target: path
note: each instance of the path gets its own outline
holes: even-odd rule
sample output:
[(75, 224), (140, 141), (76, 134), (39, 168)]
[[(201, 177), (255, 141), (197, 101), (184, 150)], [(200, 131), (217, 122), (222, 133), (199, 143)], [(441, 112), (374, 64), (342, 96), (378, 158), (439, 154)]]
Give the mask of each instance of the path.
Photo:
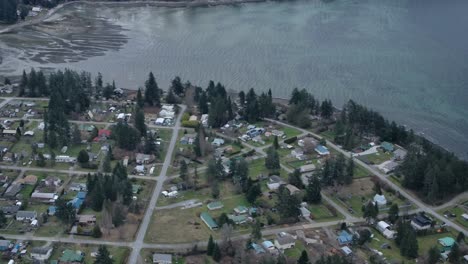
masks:
[(170, 204), (165, 206), (155, 207), (155, 210), (160, 210), (171, 209), (179, 207), (184, 207), (192, 205), (200, 201), (197, 199), (191, 199), (189, 200), (188, 200), (176, 203)]
[(148, 230), (149, 225), (155, 209), (156, 204), (163, 187), (163, 185), (166, 179), (166, 174), (169, 167), (171, 163), (172, 156), (174, 151), (177, 140), (180, 127), (180, 121), (183, 113), (184, 113), (186, 106), (182, 105), (173, 130), (171, 139), (166, 155), (159, 177), (157, 184), (154, 190), (149, 204), (144, 216), (143, 220), (140, 225), (136, 239), (133, 245), (131, 254), (129, 258), (129, 263), (135, 264), (140, 257), (140, 251), (143, 247), (145, 235)]

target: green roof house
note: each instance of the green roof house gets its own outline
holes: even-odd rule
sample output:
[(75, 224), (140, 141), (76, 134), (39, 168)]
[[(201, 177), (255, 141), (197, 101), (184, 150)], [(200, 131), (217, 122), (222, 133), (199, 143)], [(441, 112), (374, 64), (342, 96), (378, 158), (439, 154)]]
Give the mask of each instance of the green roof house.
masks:
[(234, 212), (237, 214), (244, 214), (248, 213), (248, 208), (244, 206), (240, 205), (241, 206), (236, 206), (238, 207), (234, 208)]
[(217, 224), (211, 216), (211, 215), (206, 212), (202, 212), (204, 213), (201, 213), (200, 217), (205, 224), (212, 230), (214, 230), (218, 229), (218, 225)]
[(234, 222), (236, 224), (242, 224), (246, 223), (247, 219), (248, 218), (244, 215), (229, 215), (228, 218)]
[(211, 210), (215, 210), (223, 208), (225, 206), (219, 201), (216, 201), (209, 203), (207, 206), (208, 209)]
[(444, 251), (448, 250), (452, 250), (451, 249), (455, 243), (455, 240), (451, 237), (446, 237), (438, 239), (438, 243), (442, 245)]
[(65, 250), (59, 260), (60, 260), (60, 262), (70, 263), (74, 263), (78, 262), (79, 263), (83, 262), (84, 257), (81, 252), (67, 249), (68, 250)]
[(394, 147), (392, 143), (386, 142), (382, 142), (380, 146), (384, 151), (388, 152), (392, 152), (394, 151)]

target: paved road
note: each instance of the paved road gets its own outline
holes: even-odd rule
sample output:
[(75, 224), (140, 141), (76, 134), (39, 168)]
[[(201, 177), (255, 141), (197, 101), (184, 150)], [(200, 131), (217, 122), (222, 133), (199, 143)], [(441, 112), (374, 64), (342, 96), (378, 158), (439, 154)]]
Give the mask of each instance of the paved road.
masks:
[[(358, 159), (355, 159), (355, 162), (369, 171), (378, 177), (389, 186), (393, 189), (396, 190), (407, 199), (420, 208), (424, 211), (432, 215), (439, 220), (445, 222), (449, 226), (460, 232), (464, 232), (468, 236), (468, 231), (462, 227), (450, 220), (438, 214), (431, 206), (427, 205), (409, 193), (404, 189), (394, 183), (388, 179), (386, 175), (383, 174), (375, 168), (363, 162)], [(304, 133), (310, 134), (319, 139), (323, 139), (321, 136), (309, 131), (302, 129), (296, 127), (276, 120), (268, 119), (266, 120), (285, 126), (293, 128), (298, 129)], [(332, 148), (337, 151), (344, 154), (347, 158), (353, 155), (349, 152), (342, 149), (333, 143), (327, 140), (327, 146)]]
[[(174, 151), (177, 140), (180, 127), (180, 122), (182, 114), (179, 114), (175, 123), (175, 126), (173, 130), (171, 140), (168, 149), (157, 184), (153, 192), (148, 208), (140, 225), (136, 239), (133, 245), (133, 249), (129, 258), (129, 263), (134, 264), (140, 259), (140, 250), (142, 249), (144, 242), (144, 238), (147, 231), (157, 202), (159, 196), (162, 190), (164, 182), (166, 179), (166, 174), (169, 167), (171, 163), (172, 156)], [(179, 113), (184, 113), (186, 106), (182, 105)]]

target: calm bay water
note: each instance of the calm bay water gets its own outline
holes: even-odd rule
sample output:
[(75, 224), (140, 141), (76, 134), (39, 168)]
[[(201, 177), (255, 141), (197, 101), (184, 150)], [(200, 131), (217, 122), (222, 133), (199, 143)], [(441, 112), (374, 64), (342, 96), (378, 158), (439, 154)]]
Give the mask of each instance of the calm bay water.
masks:
[(464, 157), (468, 157), (468, 5), (466, 0), (364, 0), (358, 1), (338, 0), (327, 3), (316, 0), (308, 1), (274, 2), (205, 8), (166, 8), (143, 6), (99, 6), (77, 5), (68, 7), (41, 25), (26, 28), (19, 32), (0, 36), (0, 75), (16, 74), (29, 67), (61, 68), (66, 67), (94, 72), (102, 72), (106, 79), (114, 79), (119, 86), (131, 88), (142, 86), (149, 70), (154, 72), (161, 87), (166, 88), (173, 77), (178, 76), (204, 87), (211, 80), (220, 81), (230, 89), (247, 89), (251, 87), (261, 90), (271, 88), (275, 96), (287, 98), (294, 87), (306, 88), (320, 98), (330, 98), (339, 106), (350, 98), (378, 110), (387, 117), (423, 133), (432, 140)]

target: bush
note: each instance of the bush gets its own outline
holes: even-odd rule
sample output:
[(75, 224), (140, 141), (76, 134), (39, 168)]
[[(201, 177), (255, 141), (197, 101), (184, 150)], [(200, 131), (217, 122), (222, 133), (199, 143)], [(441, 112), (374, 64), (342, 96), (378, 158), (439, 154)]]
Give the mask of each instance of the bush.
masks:
[(293, 143), (297, 140), (297, 136), (295, 136), (284, 140), (285, 145), (286, 144), (290, 144)]
[(186, 112), (182, 115), (181, 120), (182, 122), (187, 121), (189, 120), (190, 116), (191, 115), (187, 112)]
[(192, 121), (186, 120), (181, 122), (183, 127), (193, 128), (197, 128), (199, 126), (199, 122), (197, 121)]

